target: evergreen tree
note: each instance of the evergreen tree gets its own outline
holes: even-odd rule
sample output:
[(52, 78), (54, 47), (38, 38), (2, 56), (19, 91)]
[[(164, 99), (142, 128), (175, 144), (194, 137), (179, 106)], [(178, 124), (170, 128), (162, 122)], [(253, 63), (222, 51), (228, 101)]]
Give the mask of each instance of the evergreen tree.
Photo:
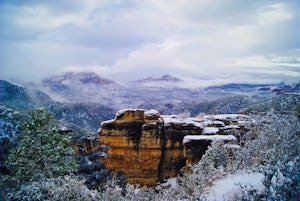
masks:
[(76, 170), (78, 165), (74, 158), (72, 157), (73, 151), (71, 144), (72, 137), (66, 134), (60, 134), (58, 128), (57, 123), (51, 114), (47, 113), (44, 109), (37, 109), (29, 114), (29, 121), (24, 122), (23, 127), (23, 133), (20, 139), (20, 146), (12, 150), (11, 151), (6, 162), (10, 172), (11, 179), (19, 183), (36, 180), (42, 177), (49, 178), (67, 174)]

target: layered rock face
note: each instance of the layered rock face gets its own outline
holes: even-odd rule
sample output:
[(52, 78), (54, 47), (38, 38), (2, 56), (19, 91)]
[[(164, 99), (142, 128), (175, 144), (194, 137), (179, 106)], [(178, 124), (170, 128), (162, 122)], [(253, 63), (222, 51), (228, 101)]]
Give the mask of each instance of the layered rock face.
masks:
[(234, 130), (246, 131), (245, 126), (247, 124), (249, 117), (244, 115), (203, 116), (198, 118), (186, 118), (176, 115), (166, 116), (160, 115), (156, 110), (146, 110), (127, 109), (117, 112), (115, 119), (103, 122), (99, 131), (99, 137), (100, 143), (110, 147), (108, 151), (106, 160), (104, 162), (107, 168), (127, 175), (130, 183), (139, 183), (143, 185), (154, 186), (158, 183), (169, 177), (173, 177), (188, 163), (198, 162), (212, 140), (218, 140), (224, 138), (225, 142), (233, 143), (239, 141), (236, 137), (230, 134)]
[(88, 155), (102, 150), (101, 144), (99, 142), (97, 138), (90, 138), (86, 137), (86, 138), (81, 139), (73, 142), (73, 148), (75, 152), (75, 154), (79, 154), (83, 156), (84, 155)]
[(115, 120), (104, 122), (102, 123), (99, 138), (101, 144), (109, 145), (110, 147), (107, 154), (107, 158), (105, 162), (107, 168), (115, 171), (122, 172), (127, 175), (130, 183), (138, 182), (142, 184), (155, 185), (157, 181), (158, 169), (160, 161), (162, 149), (161, 150), (162, 144), (160, 137), (163, 127), (161, 120), (158, 113), (148, 113), (143, 110), (126, 110), (117, 112)]

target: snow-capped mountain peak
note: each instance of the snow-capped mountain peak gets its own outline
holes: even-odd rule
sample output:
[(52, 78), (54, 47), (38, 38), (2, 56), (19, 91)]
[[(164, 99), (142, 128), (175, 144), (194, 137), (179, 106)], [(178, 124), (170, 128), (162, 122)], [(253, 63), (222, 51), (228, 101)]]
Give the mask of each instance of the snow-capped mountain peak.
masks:
[(44, 85), (59, 84), (67, 84), (69, 83), (86, 84), (104, 85), (111, 84), (116, 84), (115, 82), (109, 79), (101, 77), (97, 74), (93, 72), (87, 71), (83, 71), (81, 72), (68, 72), (63, 74), (51, 76), (52, 77), (47, 78), (42, 81)]
[(86, 71), (80, 72), (68, 72), (63, 74), (57, 75), (52, 76), (43, 80), (42, 82), (43, 90), (47, 92), (54, 100), (64, 102), (100, 102), (105, 100), (103, 99), (109, 99), (115, 92), (120, 90), (122, 87), (110, 79), (104, 78), (100, 76), (94, 72)]

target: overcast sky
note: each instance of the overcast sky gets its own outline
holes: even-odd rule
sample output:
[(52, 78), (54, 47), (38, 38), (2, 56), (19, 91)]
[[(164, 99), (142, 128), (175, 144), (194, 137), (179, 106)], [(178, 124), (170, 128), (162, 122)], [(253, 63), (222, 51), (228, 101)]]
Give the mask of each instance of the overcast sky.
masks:
[(158, 77), (168, 72), (182, 77), (203, 80), (233, 82), (255, 82), (300, 81), (300, 0), (277, 1), (267, 0), (96, 0), (53, 0), (49, 1), (27, 0), (0, 0), (0, 79), (18, 79), (30, 81), (35, 81), (51, 74), (72, 70), (94, 70), (102, 76), (123, 81), (134, 80), (151, 76)]

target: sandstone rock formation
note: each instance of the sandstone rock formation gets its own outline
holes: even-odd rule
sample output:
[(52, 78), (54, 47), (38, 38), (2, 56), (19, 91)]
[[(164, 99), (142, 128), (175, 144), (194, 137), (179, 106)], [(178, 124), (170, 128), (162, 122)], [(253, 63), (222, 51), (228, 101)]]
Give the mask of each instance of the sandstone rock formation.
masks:
[(100, 144), (98, 139), (97, 138), (89, 137), (85, 137), (78, 140), (74, 141), (73, 142), (73, 148), (76, 154), (82, 155), (82, 156), (91, 154), (102, 150), (101, 144)]
[[(188, 118), (178, 115), (168, 115), (170, 116), (160, 115), (156, 110), (130, 109), (126, 109), (117, 112), (115, 119), (103, 122), (99, 131), (99, 137), (100, 143), (110, 147), (108, 151), (106, 160), (104, 162), (107, 168), (114, 171), (121, 172), (128, 176), (129, 183), (133, 183), (137, 182), (143, 185), (154, 186), (158, 183), (169, 177), (173, 177), (188, 163), (194, 163), (199, 161), (212, 140), (223, 140), (227, 143), (238, 143), (240, 134), (246, 131), (246, 125), (249, 124), (249, 117), (245, 115), (218, 115), (204, 116), (196, 118)], [(239, 136), (231, 135), (239, 132)]]

